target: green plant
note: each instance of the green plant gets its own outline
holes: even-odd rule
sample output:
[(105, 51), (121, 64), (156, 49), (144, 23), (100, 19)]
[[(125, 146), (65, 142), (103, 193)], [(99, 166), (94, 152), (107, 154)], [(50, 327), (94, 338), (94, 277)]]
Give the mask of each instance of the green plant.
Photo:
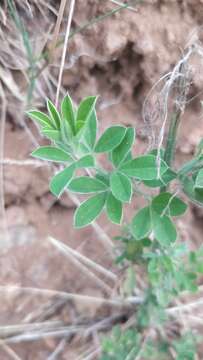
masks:
[[(171, 311), (169, 304), (183, 292), (187, 291), (194, 292), (198, 290), (198, 275), (203, 273), (203, 248), (191, 252), (183, 242), (177, 241), (178, 235), (175, 218), (184, 215), (187, 209), (187, 204), (182, 200), (182, 196), (198, 205), (203, 205), (203, 144), (201, 140), (193, 159), (176, 171), (173, 167), (176, 139), (180, 113), (171, 124), (166, 149), (154, 149), (143, 155), (133, 158), (132, 151), (135, 143), (135, 132), (134, 128), (117, 125), (108, 127), (98, 139), (97, 134), (97, 118), (95, 109), (97, 97), (93, 96), (85, 98), (76, 109), (69, 95), (66, 95), (61, 104), (60, 114), (51, 101), (47, 100), (48, 115), (38, 111), (34, 110), (28, 112), (29, 117), (38, 123), (42, 135), (51, 140), (51, 145), (38, 148), (31, 154), (36, 158), (57, 163), (65, 166), (50, 180), (50, 190), (56, 197), (60, 197), (64, 191), (87, 195), (88, 197), (76, 210), (74, 218), (74, 226), (79, 229), (90, 224), (104, 212), (112, 223), (122, 225), (122, 232), (115, 240), (118, 252), (116, 263), (123, 267), (126, 275), (122, 290), (124, 296), (129, 296), (133, 299), (135, 293), (137, 277), (141, 271), (145, 283), (140, 304), (134, 307), (136, 315), (134, 323), (130, 329), (122, 330), (116, 326), (112, 333), (112, 338), (103, 340), (103, 348), (102, 360), (160, 359), (174, 359), (174, 352), (179, 360), (194, 359), (196, 351), (196, 343), (192, 334), (180, 335), (178, 340), (170, 337), (167, 333), (167, 329), (176, 316), (176, 312)], [(123, 208), (126, 203), (130, 203), (138, 196), (143, 198), (144, 206), (135, 213), (127, 224), (123, 222)], [(106, 155), (111, 167), (110, 171), (106, 170), (97, 159), (100, 154)], [(176, 190), (173, 190), (172, 182), (176, 184)]]

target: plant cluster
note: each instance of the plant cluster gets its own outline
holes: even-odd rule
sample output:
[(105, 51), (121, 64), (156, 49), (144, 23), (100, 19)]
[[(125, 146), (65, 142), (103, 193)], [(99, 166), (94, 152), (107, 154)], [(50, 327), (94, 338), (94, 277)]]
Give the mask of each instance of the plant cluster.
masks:
[[(134, 157), (132, 150), (136, 149), (136, 133), (134, 128), (117, 125), (109, 126), (98, 139), (98, 125), (95, 107), (97, 98), (93, 96), (85, 98), (76, 109), (69, 95), (66, 95), (62, 101), (60, 114), (50, 100), (47, 101), (48, 115), (36, 110), (29, 111), (27, 115), (39, 125), (41, 134), (51, 141), (51, 145), (38, 148), (31, 154), (36, 158), (57, 163), (64, 167), (50, 180), (50, 191), (58, 198), (66, 191), (89, 196), (77, 209), (74, 216), (74, 226), (79, 229), (90, 224), (104, 212), (112, 223), (122, 225), (122, 232), (115, 240), (119, 253), (115, 261), (126, 270), (126, 278), (123, 293), (129, 296), (134, 296), (136, 287), (136, 275), (141, 272), (146, 285), (142, 295), (143, 301), (135, 310), (135, 322), (131, 329), (123, 331), (117, 327), (112, 331), (112, 338), (102, 340), (102, 360), (166, 359), (174, 359), (174, 352), (177, 360), (193, 360), (196, 352), (196, 343), (192, 334), (186, 334), (178, 339), (171, 339), (163, 329), (170, 325), (171, 317), (168, 307), (173, 299), (185, 291), (198, 292), (198, 275), (203, 273), (203, 247), (195, 251), (190, 251), (185, 243), (178, 241), (178, 233), (176, 227), (176, 218), (184, 215), (188, 206), (182, 198), (187, 199), (198, 205), (203, 206), (203, 142), (200, 142), (193, 159), (185, 164), (178, 170), (173, 168), (173, 158), (176, 134), (173, 129), (169, 129), (169, 134), (173, 134), (173, 139), (166, 148), (152, 149), (143, 155)], [(137, 196), (142, 197), (145, 205), (134, 213), (128, 224), (123, 222), (123, 209), (126, 204), (130, 204)], [(108, 172), (99, 161), (101, 154), (106, 156), (110, 164)]]

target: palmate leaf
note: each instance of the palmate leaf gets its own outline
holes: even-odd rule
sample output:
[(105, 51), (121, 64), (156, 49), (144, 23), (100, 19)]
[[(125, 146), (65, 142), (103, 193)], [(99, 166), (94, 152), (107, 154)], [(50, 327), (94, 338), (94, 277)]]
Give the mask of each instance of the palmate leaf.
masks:
[(120, 144), (124, 137), (126, 132), (126, 128), (122, 126), (118, 126), (114, 125), (116, 126), (109, 127), (102, 135), (98, 141), (95, 147), (95, 152), (97, 153), (110, 152)]
[(108, 195), (106, 205), (106, 209), (107, 215), (110, 221), (116, 224), (120, 224), (122, 220), (122, 202), (115, 198), (111, 192)]
[(103, 192), (96, 195), (83, 202), (78, 208), (75, 213), (74, 218), (74, 226), (77, 228), (81, 228), (86, 226), (90, 224), (99, 216), (103, 209), (105, 205), (107, 195), (108, 194)]
[(97, 96), (92, 96), (85, 98), (80, 104), (77, 111), (76, 119), (76, 123), (75, 125), (76, 129), (76, 133), (78, 133), (84, 126), (89, 120), (95, 108), (95, 105), (97, 100)]
[(66, 152), (61, 149), (51, 146), (42, 146), (44, 147), (40, 147), (34, 151), (33, 151), (31, 155), (36, 158), (37, 158), (48, 161), (59, 162), (68, 162), (72, 161), (72, 157)]
[(150, 207), (145, 207), (138, 211), (136, 215), (134, 216), (132, 221), (131, 226), (132, 233), (136, 240), (139, 240), (145, 238), (150, 233), (152, 225), (151, 224), (151, 216)]
[(174, 216), (179, 216), (184, 214), (187, 209), (187, 205), (180, 199), (172, 194), (168, 192), (166, 192), (160, 194), (154, 198), (151, 205), (153, 210), (160, 215), (165, 214), (165, 215)]
[(122, 202), (130, 202), (132, 195), (132, 185), (130, 179), (125, 175), (119, 172), (113, 172), (110, 177), (110, 187), (112, 192), (116, 199), (120, 200)]
[(83, 176), (73, 179), (69, 184), (68, 189), (73, 192), (84, 194), (88, 193), (92, 193), (106, 191), (108, 188), (108, 186), (99, 180), (95, 178), (92, 178), (88, 176)]
[(160, 174), (160, 178), (168, 168), (167, 164), (162, 160), (160, 162), (160, 168), (158, 173), (157, 163), (157, 159), (156, 156), (150, 155), (143, 155), (127, 162), (126, 162), (120, 166), (119, 170), (128, 176), (133, 177), (140, 180), (152, 180), (157, 179), (159, 174)]

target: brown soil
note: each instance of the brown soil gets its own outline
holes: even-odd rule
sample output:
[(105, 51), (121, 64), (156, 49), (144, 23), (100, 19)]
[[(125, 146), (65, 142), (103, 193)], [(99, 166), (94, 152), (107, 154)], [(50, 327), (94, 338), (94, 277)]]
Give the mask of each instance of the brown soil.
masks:
[[(69, 68), (64, 71), (63, 87), (70, 92), (76, 102), (86, 95), (100, 94), (99, 109), (99, 119), (101, 131), (107, 125), (120, 122), (138, 127), (137, 154), (145, 150), (150, 129), (142, 122), (141, 109), (144, 98), (154, 83), (164, 74), (170, 71), (181, 55), (192, 31), (201, 25), (203, 17), (203, 2), (199, 0), (173, 0), (146, 1), (138, 7), (138, 13), (125, 10), (92, 26), (87, 30), (73, 37), (70, 43), (69, 58), (65, 61)], [(87, 255), (92, 259), (112, 269), (112, 262), (105, 249), (97, 239), (97, 235), (91, 227), (79, 231), (73, 230), (72, 223), (75, 206), (71, 200), (64, 196), (62, 200), (56, 201), (49, 192), (48, 181), (53, 172), (48, 166), (40, 167), (11, 165), (4, 165), (4, 194), (6, 210), (6, 232), (2, 230), (0, 234), (1, 254), (1, 284), (45, 288), (99, 296), (105, 296), (104, 291), (83, 273), (62, 254), (55, 249), (46, 238), (50, 235)], [(9, 296), (2, 293), (4, 301), (0, 314), (0, 325), (17, 324), (29, 315), (36, 312), (36, 319), (40, 319), (37, 312), (45, 306), (51, 306), (51, 302), (45, 298), (17, 295)], [(191, 157), (198, 142), (203, 135), (203, 125), (199, 101), (201, 96), (190, 104), (190, 108), (185, 115), (178, 145), (179, 163)], [(23, 160), (27, 159), (34, 146), (26, 131), (18, 122), (18, 115), (10, 108), (6, 121), (4, 158)], [(60, 340), (49, 339), (44, 341), (30, 342), (14, 346), (17, 354), (24, 360), (47, 359)], [(45, 318), (62, 319), (69, 322), (97, 315), (101, 310), (70, 301), (62, 305), (50, 316), (45, 314)], [(74, 26), (78, 27), (92, 17), (101, 15), (113, 7), (109, 1), (78, 0), (74, 18)], [(202, 237), (202, 211), (196, 211), (192, 208), (179, 224), (184, 237), (193, 244), (200, 244)], [(66, 344), (58, 359), (76, 360), (81, 352), (85, 350), (85, 344), (76, 337), (71, 346)], [(193, 95), (202, 90), (202, 71), (195, 76), (192, 88)], [(100, 221), (104, 230), (110, 234), (118, 232), (118, 228), (112, 230), (104, 217)], [(0, 359), (11, 359), (2, 349)], [(50, 65), (49, 72), (54, 75), (59, 71)], [(4, 228), (4, 217), (0, 218), (0, 226)], [(42, 102), (37, 95), (34, 103)], [(8, 104), (13, 101), (13, 94), (8, 100)], [(54, 16), (50, 16), (50, 22), (54, 23)], [(31, 128), (36, 137), (36, 129)], [(110, 311), (103, 309), (104, 313)]]

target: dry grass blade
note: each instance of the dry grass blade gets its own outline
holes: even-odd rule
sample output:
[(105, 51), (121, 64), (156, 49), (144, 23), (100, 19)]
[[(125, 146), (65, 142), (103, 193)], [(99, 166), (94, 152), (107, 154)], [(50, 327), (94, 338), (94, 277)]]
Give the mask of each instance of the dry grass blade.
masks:
[(87, 257), (83, 255), (77, 251), (71, 248), (66, 244), (64, 244), (57, 240), (51, 237), (49, 237), (49, 239), (54, 246), (55, 246), (60, 250), (65, 253), (68, 253), (77, 258), (82, 262), (93, 269), (99, 273), (100, 273), (105, 276), (111, 280), (115, 281), (117, 280), (117, 276), (113, 273), (107, 269), (93, 261)]
[(16, 333), (23, 332), (35, 331), (39, 330), (42, 331), (53, 329), (57, 327), (61, 326), (64, 324), (60, 321), (46, 321), (38, 323), (37, 322), (25, 324), (20, 324), (10, 325), (0, 326), (0, 337), (2, 338), (6, 338), (6, 337), (15, 335)]
[(5, 130), (6, 114), (7, 104), (4, 92), (0, 82), (0, 96), (2, 104), (1, 122), (0, 127), (0, 213), (2, 220), (2, 230), (3, 230), (6, 241), (8, 240), (8, 232), (6, 216), (5, 208), (4, 195), (4, 191), (3, 172), (3, 167), (2, 163), (4, 156), (4, 142)]
[(54, 351), (53, 353), (48, 356), (47, 360), (54, 360), (58, 359), (59, 356), (62, 351), (63, 351), (67, 341), (67, 339), (62, 339)]
[(185, 304), (183, 304), (167, 309), (167, 313), (173, 315), (174, 315), (181, 311), (181, 312), (186, 311), (186, 312), (189, 311), (193, 311), (194, 309), (195, 308), (200, 306), (203, 305), (203, 298), (202, 298), (198, 300), (196, 300), (196, 301)]
[(29, 166), (40, 167), (49, 166), (50, 168), (50, 164), (48, 162), (35, 160), (20, 160), (5, 158), (2, 160), (0, 160), (0, 164), (10, 166)]
[(47, 289), (43, 289), (31, 287), (9, 286), (0, 286), (0, 292), (7, 293), (26, 293), (30, 295), (40, 295), (48, 297), (56, 297), (65, 299), (70, 300), (76, 300), (86, 302), (90, 302), (99, 304), (104, 305), (119, 307), (130, 307), (132, 302), (127, 299), (117, 298), (111, 299), (107, 298), (103, 298), (91, 296), (72, 293), (61, 291)]
[[(69, 252), (66, 249), (65, 251), (65, 246), (63, 247), (62, 245), (58, 244), (57, 245), (58, 249), (64, 253), (69, 259), (72, 263), (80, 269), (82, 274), (85, 274), (98, 285), (104, 290), (108, 293), (111, 294), (112, 292), (112, 288), (109, 286), (102, 280), (91, 271), (84, 265), (75, 257)], [(56, 245), (56, 242), (53, 243)]]
[(21, 360), (23, 359), (19, 357), (15, 351), (14, 353), (14, 349), (13, 351), (3, 340), (0, 340), (0, 347), (4, 348), (3, 349), (11, 359), (16, 360)]
[(111, 2), (119, 6), (124, 6), (125, 4), (127, 9), (132, 11), (137, 12), (137, 9), (134, 7), (125, 3), (115, 0), (108, 0)]
[(61, 24), (63, 19), (64, 14), (65, 6), (67, 2), (67, 0), (61, 0), (60, 7), (58, 13), (57, 19), (54, 31), (53, 36), (51, 43), (49, 47), (49, 55), (51, 58), (54, 50), (55, 50), (57, 43), (59, 35), (60, 29)]
[(5, 339), (5, 343), (10, 344), (14, 343), (31, 342), (40, 340), (48, 338), (55, 338), (68, 337), (72, 335), (78, 333), (80, 333), (85, 330), (83, 329), (79, 329), (75, 328), (74, 330), (72, 329), (65, 328), (63, 329), (58, 329), (51, 331), (40, 332), (42, 331), (34, 332), (28, 332), (24, 334), (11, 337), (7, 337), (9, 338)]
[[(5, 337), (4, 342), (7, 343), (17, 343), (29, 341), (34, 341), (51, 337), (64, 337), (66, 341), (75, 334), (86, 339), (94, 335), (95, 331), (106, 331), (112, 328), (113, 324), (118, 323), (122, 317), (123, 319), (123, 314), (122, 314), (109, 317), (102, 320), (92, 319), (87, 323), (83, 322), (75, 325), (68, 325), (56, 326), (52, 328), (48, 329), (44, 328), (35, 330), (30, 329), (30, 331), (16, 333), (16, 335), (12, 336)], [(85, 356), (89, 355), (89, 353), (93, 351), (90, 350), (85, 353)], [(55, 357), (57, 352), (53, 353)], [(94, 325), (91, 324), (95, 321)]]
[(61, 64), (59, 72), (58, 82), (56, 94), (56, 102), (55, 100), (56, 108), (58, 105), (60, 89), (62, 81), (62, 78), (65, 61), (66, 53), (67, 53), (68, 43), (70, 32), (73, 15), (75, 6), (75, 0), (70, 0), (70, 7), (68, 19), (67, 24), (66, 32), (64, 41), (63, 54), (62, 52)]
[(91, 352), (86, 356), (82, 358), (79, 359), (81, 360), (94, 360), (96, 356), (100, 354), (101, 350), (100, 348), (96, 348), (98, 349), (94, 350)]

